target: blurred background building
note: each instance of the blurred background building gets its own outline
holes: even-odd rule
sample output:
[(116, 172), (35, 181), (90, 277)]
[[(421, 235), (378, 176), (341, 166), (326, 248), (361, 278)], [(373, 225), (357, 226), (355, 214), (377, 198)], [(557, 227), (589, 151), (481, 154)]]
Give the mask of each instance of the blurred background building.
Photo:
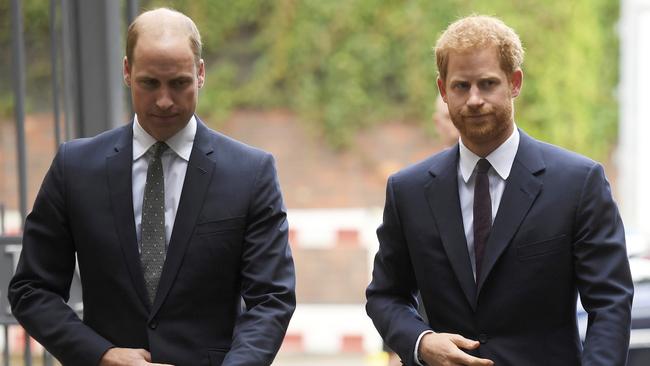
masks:
[[(526, 49), (525, 86), (516, 103), (517, 124), (533, 136), (588, 155), (604, 164), (625, 221), (635, 280), (642, 284), (650, 279), (648, 255), (650, 213), (644, 206), (650, 202), (645, 158), (650, 157), (650, 126), (645, 102), (650, 99), (650, 11), (650, 0), (507, 1), (405, 0), (311, 1), (307, 0), (169, 1), (147, 0), (0, 0), (0, 127), (0, 219), (1, 248), (0, 289), (1, 321), (11, 322), (6, 306), (6, 285), (19, 250), (22, 224), (59, 143), (77, 137), (90, 136), (131, 120), (128, 92), (122, 84), (121, 65), (127, 23), (141, 10), (164, 5), (183, 11), (195, 20), (203, 37), (207, 79), (199, 99), (198, 115), (217, 130), (274, 154), (289, 215), (291, 244), (296, 264), (299, 303), (278, 359), (277, 365), (385, 365), (380, 338), (364, 311), (365, 293), (377, 244), (374, 231), (380, 223), (387, 175), (440, 150), (443, 145), (430, 122), (437, 93), (433, 46), (440, 32), (457, 17), (474, 12), (498, 15), (519, 32)], [(21, 357), (27, 343), (19, 327), (10, 326), (0, 336), (0, 347), (7, 345)], [(650, 347), (647, 331), (637, 338), (637, 347)], [(72, 304), (81, 312), (80, 295), (75, 287)]]

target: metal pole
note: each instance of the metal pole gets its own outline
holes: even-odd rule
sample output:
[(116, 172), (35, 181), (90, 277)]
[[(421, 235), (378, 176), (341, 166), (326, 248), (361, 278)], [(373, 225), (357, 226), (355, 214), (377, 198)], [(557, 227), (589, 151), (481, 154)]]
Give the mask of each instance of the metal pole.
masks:
[(75, 116), (80, 114), (76, 112), (77, 96), (76, 92), (77, 84), (74, 71), (76, 63), (76, 44), (77, 44), (75, 31), (76, 27), (75, 4), (70, 0), (60, 0), (61, 12), (61, 24), (62, 72), (63, 76), (62, 81), (62, 87), (63, 91), (62, 95), (64, 124), (64, 141), (70, 140), (76, 136), (74, 132)]
[[(25, 129), (24, 120), (25, 74), (24, 42), (21, 3), (19, 0), (11, 0), (12, 22), (12, 31), (13, 69), (14, 95), (17, 141), (17, 148), (19, 184), (19, 204), (22, 224), (25, 220), (27, 208), (26, 187), (27, 180), (26, 163)], [(31, 346), (29, 340), (29, 336), (25, 333), (25, 366), (31, 366)]]
[(5, 346), (4, 344), (3, 357), (4, 363), (2, 363), (6, 366), (10, 366), (9, 360), (10, 362), (9, 347), (9, 334), (8, 330), (9, 326), (8, 324), (4, 324), (3, 328), (4, 332)]
[(27, 205), (26, 188), (27, 182), (25, 137), (24, 114), (25, 78), (25, 66), (23, 29), (21, 3), (19, 0), (11, 0), (12, 22), (12, 28), (13, 40), (12, 44), (13, 58), (13, 64), (14, 98), (16, 125), (19, 186), (19, 205), (22, 223), (26, 217)]
[(57, 50), (56, 10), (56, 0), (50, 0), (50, 30), (51, 52), (52, 87), (53, 91), (53, 103), (54, 125), (55, 149), (57, 149), (61, 142), (60, 120), (59, 101), (58, 65)]
[(138, 12), (139, 2), (138, 0), (127, 0), (126, 13), (127, 25), (131, 25), (130, 24), (134, 19), (137, 15)]
[(24, 365), (26, 366), (30, 366), (32, 365), (31, 346), (30, 337), (25, 330), (24, 335)]
[[(127, 26), (131, 24), (132, 22), (138, 14), (139, 0), (127, 0), (126, 12)], [(127, 90), (126, 94), (126, 98), (128, 106), (129, 112), (129, 119), (133, 117), (134, 113), (130, 90)]]

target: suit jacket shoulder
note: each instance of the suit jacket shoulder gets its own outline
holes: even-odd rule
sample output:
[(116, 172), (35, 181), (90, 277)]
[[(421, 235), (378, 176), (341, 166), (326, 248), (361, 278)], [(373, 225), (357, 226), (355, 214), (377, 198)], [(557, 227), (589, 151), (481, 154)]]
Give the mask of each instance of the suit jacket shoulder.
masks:
[[(62, 149), (66, 154), (79, 155), (86, 158), (96, 156), (104, 157), (114, 151), (116, 147), (123, 147), (128, 143), (132, 143), (132, 122), (124, 125), (104, 132), (92, 137), (81, 138), (75, 139), (62, 143)], [(85, 159), (81, 161), (87, 161)]]
[(522, 150), (533, 148), (538, 150), (547, 168), (553, 169), (558, 168), (565, 168), (569, 167), (586, 169), (590, 169), (599, 163), (587, 157), (580, 154), (552, 144), (534, 139), (521, 131), (521, 136), (520, 149), (518, 152), (517, 156), (520, 157), (526, 153)]
[(455, 174), (456, 172), (458, 157), (458, 143), (452, 147), (445, 149), (422, 160), (406, 167), (393, 174), (389, 179), (396, 185), (400, 186), (404, 185), (407, 187), (421, 187), (429, 182), (432, 175), (435, 176), (441, 174)]

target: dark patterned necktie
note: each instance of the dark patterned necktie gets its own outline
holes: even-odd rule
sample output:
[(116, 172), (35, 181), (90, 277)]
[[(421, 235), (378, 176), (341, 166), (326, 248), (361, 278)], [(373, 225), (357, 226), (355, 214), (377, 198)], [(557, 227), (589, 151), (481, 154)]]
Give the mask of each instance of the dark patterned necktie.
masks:
[(474, 243), (476, 270), (476, 282), (478, 283), (480, 276), (482, 263), (484, 255), (486, 243), (489, 236), (492, 224), (492, 215), (491, 200), (489, 188), (489, 181), (487, 173), (491, 166), (487, 159), (480, 159), (477, 164), (475, 185), (474, 190), (473, 219)]
[(165, 230), (164, 185), (164, 178), (161, 160), (161, 156), (168, 146), (163, 142), (158, 142), (149, 149), (153, 154), (148, 167), (142, 209), (141, 232), (141, 263), (146, 286), (150, 301), (153, 305), (165, 258), (166, 242)]

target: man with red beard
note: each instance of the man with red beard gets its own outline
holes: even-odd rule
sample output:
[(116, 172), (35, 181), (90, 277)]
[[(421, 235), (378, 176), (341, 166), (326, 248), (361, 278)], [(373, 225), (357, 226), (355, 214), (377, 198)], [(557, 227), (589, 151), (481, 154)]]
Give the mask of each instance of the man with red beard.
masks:
[[(438, 87), (461, 138), (457, 145), (392, 175), (388, 180), (383, 222), (377, 231), (380, 247), (375, 260), (372, 281), (367, 290), (367, 311), (387, 344), (398, 353), (406, 365), (626, 365), (633, 289), (626, 252), (623, 225), (601, 165), (585, 157), (533, 139), (515, 126), (513, 102), (521, 91), (523, 79), (523, 49), (517, 33), (497, 18), (483, 16), (471, 16), (452, 23), (438, 40), (435, 50), (439, 74)], [(578, 293), (589, 317), (586, 339), (581, 343), (576, 326), (576, 302)], [(416, 311), (419, 290), (430, 322), (425, 324)]]

